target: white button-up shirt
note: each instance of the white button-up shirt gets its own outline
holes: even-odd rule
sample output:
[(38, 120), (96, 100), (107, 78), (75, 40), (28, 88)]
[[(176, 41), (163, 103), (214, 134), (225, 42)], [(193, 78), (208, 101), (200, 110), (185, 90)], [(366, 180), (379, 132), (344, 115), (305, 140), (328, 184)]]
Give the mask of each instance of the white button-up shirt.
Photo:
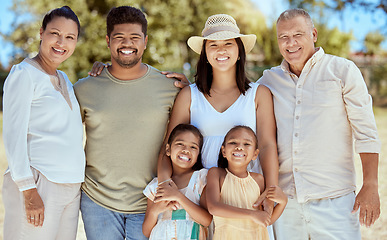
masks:
[(346, 59), (326, 54), (320, 49), (309, 59), (299, 77), (290, 72), (288, 63), (284, 60), (281, 65), (265, 71), (259, 83), (267, 86), (272, 91), (277, 128), (277, 140), (279, 156), (279, 185), (289, 197), (296, 197), (300, 203), (313, 199), (332, 198), (344, 195), (356, 189), (353, 155), (353, 142), (357, 153), (379, 153), (381, 145), (378, 136), (372, 108), (372, 100), (368, 92), (361, 73), (354, 63)]
[(85, 156), (82, 143), (83, 129), (79, 106), (71, 83), (63, 72), (59, 72), (65, 79), (72, 109), (61, 93), (55, 89), (48, 75), (32, 65), (29, 58), (18, 64), (13, 66), (5, 82), (3, 104), (3, 133), (5, 150), (9, 167), (7, 171), (10, 171), (12, 178), (17, 185), (20, 191), (27, 190), (36, 187), (30, 166), (39, 171), (50, 181), (57, 183), (80, 183), (84, 181)]

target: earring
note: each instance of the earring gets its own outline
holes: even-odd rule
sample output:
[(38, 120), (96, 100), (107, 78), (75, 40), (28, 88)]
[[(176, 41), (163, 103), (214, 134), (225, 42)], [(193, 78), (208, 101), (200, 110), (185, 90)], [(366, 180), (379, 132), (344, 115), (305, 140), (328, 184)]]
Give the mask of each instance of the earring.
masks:
[(237, 60), (240, 60), (240, 58), (239, 56)]

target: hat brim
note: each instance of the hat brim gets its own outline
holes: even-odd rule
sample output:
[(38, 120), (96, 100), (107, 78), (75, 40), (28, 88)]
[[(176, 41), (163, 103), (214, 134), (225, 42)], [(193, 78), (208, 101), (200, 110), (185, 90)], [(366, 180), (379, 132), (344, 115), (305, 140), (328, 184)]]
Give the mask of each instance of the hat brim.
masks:
[(246, 54), (250, 52), (253, 48), (256, 42), (256, 35), (252, 34), (247, 35), (239, 34), (229, 31), (221, 31), (223, 32), (219, 32), (211, 34), (205, 37), (195, 36), (190, 37), (187, 42), (188, 46), (195, 52), (199, 54), (201, 53), (203, 42), (205, 40), (223, 40), (239, 38), (242, 40), (245, 50)]

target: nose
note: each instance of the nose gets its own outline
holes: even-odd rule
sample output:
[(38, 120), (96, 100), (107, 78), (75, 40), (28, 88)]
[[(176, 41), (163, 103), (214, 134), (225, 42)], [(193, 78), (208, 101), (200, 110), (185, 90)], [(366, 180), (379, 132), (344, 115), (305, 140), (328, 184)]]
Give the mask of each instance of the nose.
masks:
[(297, 42), (296, 38), (292, 37), (289, 37), (288, 44), (288, 45), (292, 45), (290, 46), (295, 45), (297, 44)]
[(188, 147), (184, 146), (182, 150), (182, 152), (187, 154), (188, 152), (189, 154), (189, 150)]
[(62, 46), (64, 41), (64, 40), (63, 36), (59, 36), (57, 39), (57, 42), (56, 43), (60, 46)]
[(237, 145), (235, 148), (235, 150), (239, 150), (239, 151), (243, 150), (243, 146), (241, 145)]
[(127, 45), (128, 46), (133, 45), (133, 40), (132, 40), (129, 38), (125, 38), (122, 42), (123, 45)]

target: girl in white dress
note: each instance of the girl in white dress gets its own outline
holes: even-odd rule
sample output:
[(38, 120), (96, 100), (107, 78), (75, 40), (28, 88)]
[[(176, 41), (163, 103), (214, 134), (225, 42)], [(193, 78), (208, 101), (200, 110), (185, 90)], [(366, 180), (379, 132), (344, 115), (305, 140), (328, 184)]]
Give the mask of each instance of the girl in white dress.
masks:
[[(202, 152), (204, 168), (210, 168), (216, 166), (220, 147), (225, 135), (233, 126), (240, 125), (248, 126), (256, 132), (259, 150), (259, 161), (252, 161), (249, 167), (249, 171), (258, 172), (261, 165), (267, 186), (278, 185), (278, 161), (276, 139), (276, 128), (273, 107), (272, 95), (269, 89), (264, 86), (252, 83), (246, 78), (245, 69), (246, 54), (253, 49), (256, 39), (256, 35), (244, 35), (239, 33), (239, 29), (235, 21), (231, 16), (224, 14), (218, 14), (209, 17), (201, 36), (194, 36), (188, 39), (188, 44), (193, 51), (200, 54), (195, 77), (195, 84), (188, 86), (181, 90), (174, 104), (167, 132), (166, 138), (174, 127), (181, 123), (189, 123), (197, 127), (202, 133), (204, 137), (204, 143)], [(168, 179), (171, 175), (171, 164), (161, 151), (158, 166), (158, 176), (160, 180)], [(264, 209), (271, 213), (274, 205), (272, 201), (264, 200)]]
[[(173, 239), (177, 240), (206, 239), (206, 227), (211, 223), (212, 217), (205, 208), (205, 190), (207, 169), (203, 169), (200, 152), (203, 144), (203, 137), (197, 128), (188, 124), (179, 124), (171, 133), (166, 146), (166, 153), (170, 160), (173, 169), (172, 178), (159, 183), (157, 178), (153, 179), (148, 185), (144, 191), (144, 195), (148, 197), (148, 204), (143, 225), (143, 234), (153, 240), (160, 240)], [(153, 202), (157, 197), (158, 203)]]

